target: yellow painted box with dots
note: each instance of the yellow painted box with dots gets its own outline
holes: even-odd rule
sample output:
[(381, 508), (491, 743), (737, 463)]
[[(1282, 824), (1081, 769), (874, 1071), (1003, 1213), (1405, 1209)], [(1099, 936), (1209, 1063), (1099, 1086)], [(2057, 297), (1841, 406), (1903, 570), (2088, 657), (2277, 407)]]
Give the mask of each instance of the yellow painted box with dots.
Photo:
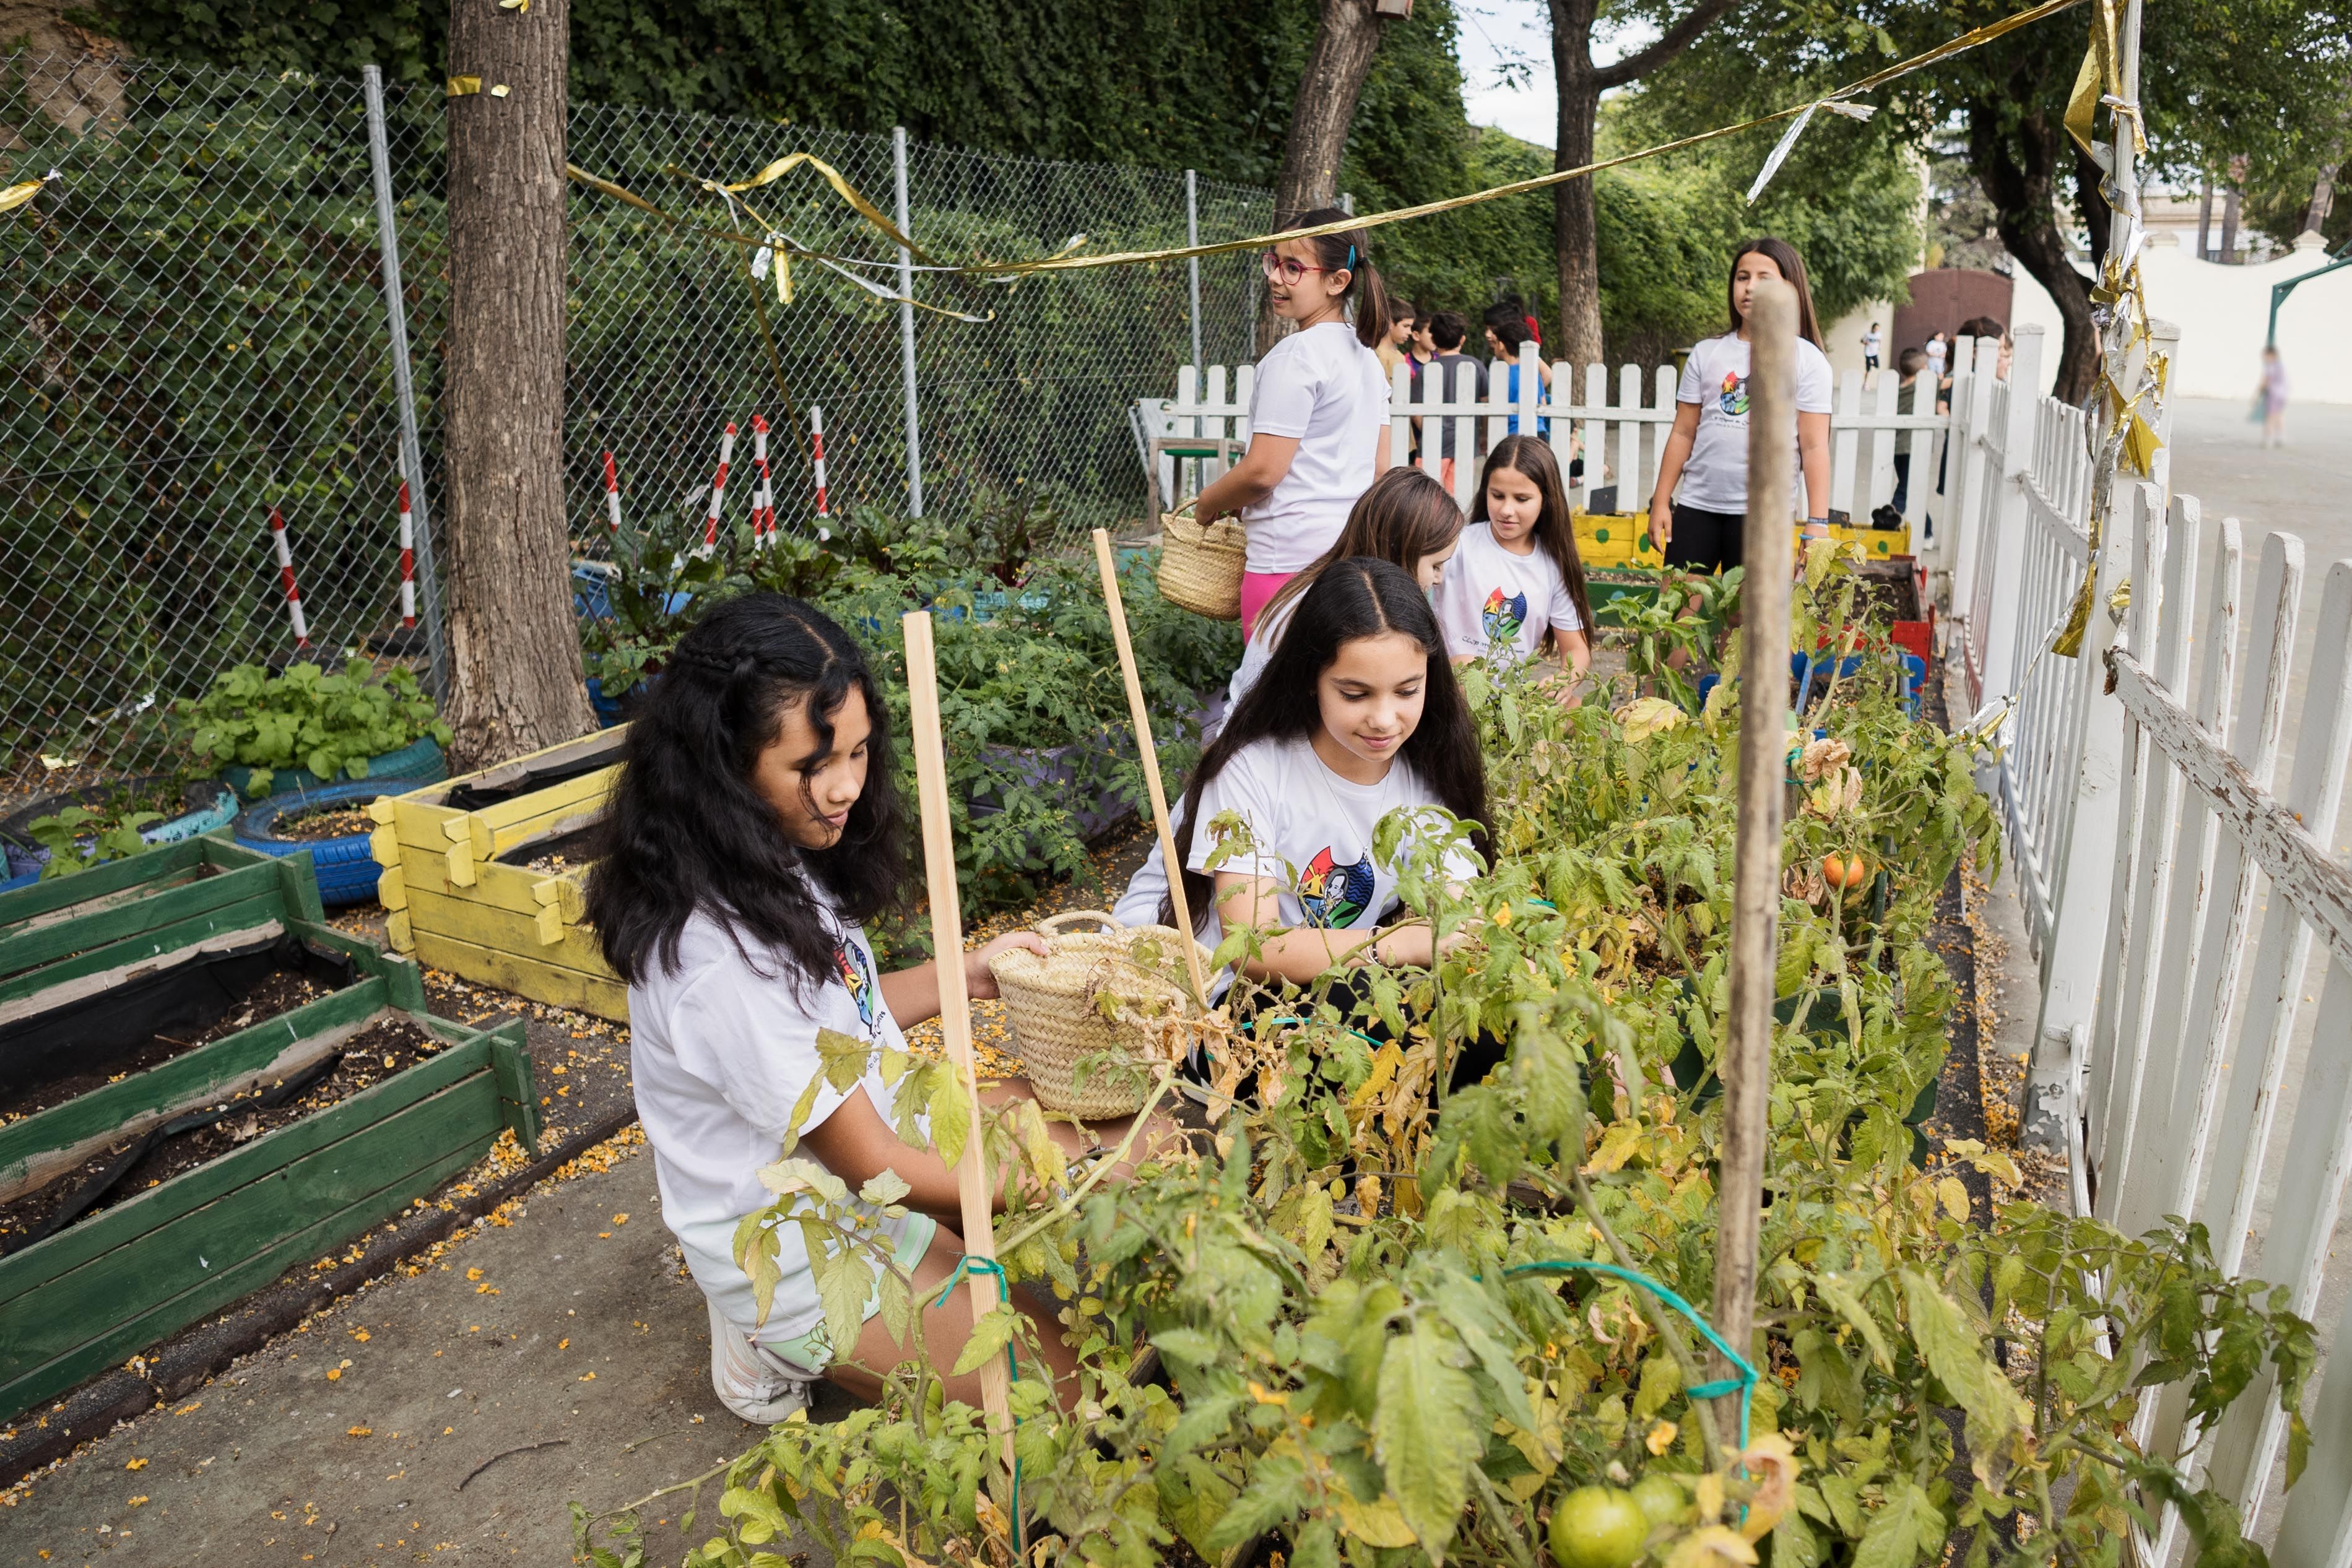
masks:
[(425, 965), (531, 998), (625, 1022), (626, 989), (604, 961), (593, 934), (583, 923), (584, 860), (577, 850), (580, 836), (602, 816), (616, 778), (625, 726), (542, 750), (482, 771), (373, 802), (371, 850), (383, 871), (377, 895), (388, 912), (387, 935), (393, 946)]
[(1664, 559), (1649, 537), (1647, 513), (1595, 514), (1579, 511), (1572, 517), (1580, 559), (1586, 567), (1664, 566)]

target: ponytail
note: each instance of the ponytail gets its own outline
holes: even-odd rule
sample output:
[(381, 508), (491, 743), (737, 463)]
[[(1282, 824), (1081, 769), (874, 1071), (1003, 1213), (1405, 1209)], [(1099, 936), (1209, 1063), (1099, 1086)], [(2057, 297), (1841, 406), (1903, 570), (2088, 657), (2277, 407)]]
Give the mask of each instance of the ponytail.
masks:
[[(1357, 338), (1366, 348), (1376, 348), (1386, 340), (1393, 322), (1386, 292), (1370, 253), (1368, 234), (1360, 228), (1316, 237), (1309, 241), (1317, 252), (1318, 264), (1329, 271), (1348, 271), (1350, 279), (1340, 298), (1355, 303), (1354, 323)], [(1351, 215), (1337, 206), (1312, 210), (1299, 217), (1293, 226), (1306, 228), (1347, 221)]]

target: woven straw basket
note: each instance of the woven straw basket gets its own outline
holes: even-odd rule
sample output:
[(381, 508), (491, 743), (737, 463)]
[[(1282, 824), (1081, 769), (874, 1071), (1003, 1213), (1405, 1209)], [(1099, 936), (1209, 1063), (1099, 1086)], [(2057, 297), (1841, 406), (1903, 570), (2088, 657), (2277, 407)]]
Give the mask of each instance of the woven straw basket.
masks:
[[(1073, 911), (1044, 919), (1036, 927), (1049, 949), (1045, 958), (1024, 949), (1008, 949), (991, 961), (1024, 1070), (1041, 1105), (1050, 1112), (1094, 1120), (1132, 1114), (1143, 1105), (1160, 1067), (1180, 1054), (1191, 1036), (1183, 1022), (1195, 1015), (1178, 933), (1165, 926), (1125, 927), (1100, 911)], [(1094, 921), (1107, 929), (1074, 933), (1063, 927), (1078, 921)], [(1202, 947), (1204, 973), (1212, 955)]]
[(1181, 512), (1163, 513), (1162, 549), (1156, 583), (1162, 598), (1180, 608), (1213, 620), (1234, 621), (1240, 619), (1240, 596), (1245, 557), (1245, 534), (1241, 526), (1224, 518), (1204, 524)]

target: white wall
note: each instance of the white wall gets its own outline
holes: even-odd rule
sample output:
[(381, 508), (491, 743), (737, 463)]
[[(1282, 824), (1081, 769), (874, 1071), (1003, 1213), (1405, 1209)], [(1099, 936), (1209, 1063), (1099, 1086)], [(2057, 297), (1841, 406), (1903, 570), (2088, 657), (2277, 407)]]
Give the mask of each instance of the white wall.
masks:
[[(2294, 251), (2263, 264), (2228, 267), (2201, 260), (2166, 235), (2157, 235), (2143, 252), (2141, 269), (2150, 315), (2179, 325), (2182, 342), (2172, 385), (2179, 395), (2252, 400), (2258, 381), (2273, 285), (2325, 264), (2317, 235), (2305, 235)], [(2344, 350), (2352, 341), (2352, 267), (2298, 287), (2281, 308), (2277, 337), (2288, 380), (2290, 406), (2297, 401), (2352, 404), (2352, 357)], [(2021, 267), (2016, 273), (2012, 326), (2031, 322), (2043, 325), (2053, 349), (2063, 337), (2063, 320), (2046, 291)]]

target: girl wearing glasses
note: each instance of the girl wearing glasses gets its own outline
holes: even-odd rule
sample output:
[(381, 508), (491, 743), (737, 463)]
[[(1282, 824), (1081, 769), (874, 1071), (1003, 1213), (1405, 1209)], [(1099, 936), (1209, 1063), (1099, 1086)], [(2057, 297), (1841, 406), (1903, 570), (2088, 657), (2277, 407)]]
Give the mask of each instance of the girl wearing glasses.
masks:
[[(1258, 361), (1252, 401), (1250, 445), (1242, 459), (1200, 494), (1196, 514), (1203, 520), (1237, 514), (1248, 543), (1239, 608), (1245, 638), (1254, 631), (1259, 614), (1288, 579), (1323, 555), (1338, 538), (1355, 502), (1388, 464), (1388, 382), (1375, 350), (1389, 337), (1390, 313), (1362, 230), (1285, 241), (1261, 256), (1273, 311), (1297, 326)], [(1324, 207), (1301, 215), (1295, 226), (1304, 228), (1348, 221), (1347, 213)]]

